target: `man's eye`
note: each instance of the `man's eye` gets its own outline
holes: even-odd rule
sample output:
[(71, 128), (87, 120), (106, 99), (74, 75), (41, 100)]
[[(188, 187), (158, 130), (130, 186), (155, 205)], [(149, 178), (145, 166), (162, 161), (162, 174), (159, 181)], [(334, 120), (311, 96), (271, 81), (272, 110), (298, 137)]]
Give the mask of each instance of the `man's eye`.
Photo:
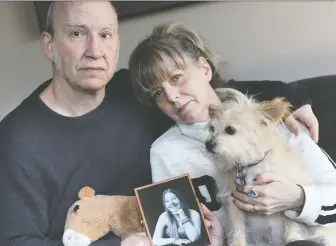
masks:
[(101, 36), (105, 39), (112, 36), (111, 35), (110, 33), (109, 33), (103, 33)]
[(82, 32), (78, 31), (73, 31), (69, 34), (74, 37), (80, 37), (82, 34)]

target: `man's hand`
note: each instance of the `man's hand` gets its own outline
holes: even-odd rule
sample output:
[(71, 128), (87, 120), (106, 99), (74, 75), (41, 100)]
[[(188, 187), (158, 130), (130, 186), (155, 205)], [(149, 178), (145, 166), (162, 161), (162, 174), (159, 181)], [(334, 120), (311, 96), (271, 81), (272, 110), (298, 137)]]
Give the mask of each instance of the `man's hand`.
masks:
[(298, 120), (308, 127), (308, 129), (314, 142), (317, 143), (319, 138), (319, 124), (317, 119), (315, 115), (312, 110), (311, 105), (307, 104), (294, 111), (289, 117), (288, 116), (285, 122), (290, 131), (291, 131), (296, 135), (298, 135), (300, 130), (298, 122), (295, 120)]
[(151, 245), (149, 239), (144, 231), (140, 233), (136, 233), (131, 235), (127, 237), (123, 240), (121, 242), (121, 246), (149, 246)]

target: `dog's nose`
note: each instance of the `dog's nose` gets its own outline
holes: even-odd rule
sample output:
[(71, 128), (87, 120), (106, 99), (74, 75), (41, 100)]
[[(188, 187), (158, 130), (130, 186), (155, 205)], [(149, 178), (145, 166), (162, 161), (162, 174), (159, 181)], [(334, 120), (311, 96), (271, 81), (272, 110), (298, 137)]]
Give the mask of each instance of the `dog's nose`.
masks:
[(205, 143), (206, 147), (208, 151), (215, 152), (213, 151), (215, 146), (216, 146), (216, 144), (213, 139), (211, 139)]

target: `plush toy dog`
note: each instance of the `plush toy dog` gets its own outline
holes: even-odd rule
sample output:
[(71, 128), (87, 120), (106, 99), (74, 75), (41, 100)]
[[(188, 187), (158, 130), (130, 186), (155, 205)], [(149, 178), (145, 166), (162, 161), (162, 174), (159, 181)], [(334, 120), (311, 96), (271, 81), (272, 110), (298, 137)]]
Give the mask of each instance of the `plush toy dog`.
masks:
[(122, 239), (126, 237), (131, 233), (144, 232), (145, 228), (142, 222), (141, 214), (136, 197), (134, 196), (121, 196), (95, 195), (95, 191), (89, 187), (83, 187), (78, 194), (79, 200), (74, 203), (70, 208), (67, 215), (63, 237), (63, 244), (66, 246), (87, 246), (111, 232)]

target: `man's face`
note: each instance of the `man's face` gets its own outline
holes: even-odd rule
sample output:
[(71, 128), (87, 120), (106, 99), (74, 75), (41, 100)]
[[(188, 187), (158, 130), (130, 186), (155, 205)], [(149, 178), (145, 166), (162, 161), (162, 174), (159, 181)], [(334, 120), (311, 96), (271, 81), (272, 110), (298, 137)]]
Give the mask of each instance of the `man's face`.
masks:
[(70, 85), (75, 90), (95, 91), (104, 87), (112, 77), (115, 70), (119, 52), (119, 44), (117, 16), (109, 2), (77, 2), (57, 3), (55, 7), (54, 18), (54, 35), (51, 47), (52, 51), (51, 58), (55, 65), (56, 69), (56, 73), (60, 74)]

